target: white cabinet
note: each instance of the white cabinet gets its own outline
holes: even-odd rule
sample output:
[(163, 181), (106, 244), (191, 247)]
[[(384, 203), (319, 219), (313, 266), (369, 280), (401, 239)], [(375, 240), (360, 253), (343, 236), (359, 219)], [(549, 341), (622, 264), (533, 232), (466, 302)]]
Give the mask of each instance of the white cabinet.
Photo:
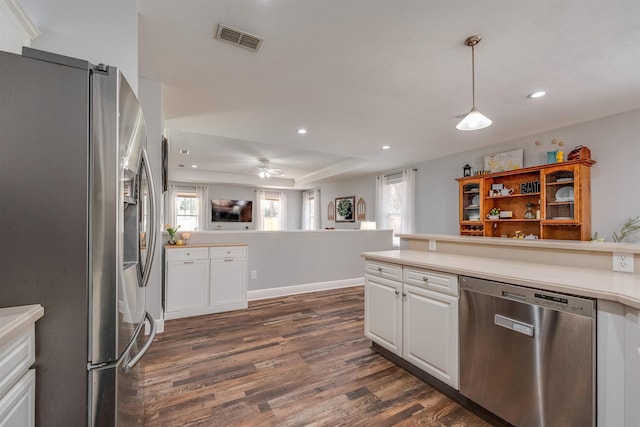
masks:
[(457, 275), (369, 260), (365, 261), (365, 335), (374, 342), (406, 360), (436, 378), (457, 389), (459, 388), (458, 307), (459, 288)]
[(211, 272), (210, 283), (209, 306), (216, 307), (217, 311), (223, 311), (243, 308), (247, 307), (246, 291), (247, 280), (246, 247), (242, 246), (224, 247), (210, 248), (210, 266)]
[(165, 301), (166, 318), (184, 317), (184, 315), (205, 314), (207, 303), (207, 295), (209, 283), (209, 260), (207, 248), (178, 248), (166, 250), (166, 279), (167, 283)]
[(403, 283), (369, 275), (365, 275), (365, 327), (364, 325), (365, 336), (375, 342), (397, 355), (402, 356), (402, 299), (401, 295)]
[(452, 296), (405, 284), (404, 288), (403, 327), (403, 358), (431, 375), (459, 390), (458, 365), (459, 354), (458, 349), (458, 298)]
[(30, 427), (35, 425), (35, 369), (29, 369), (35, 362), (35, 321), (43, 315), (43, 308), (37, 304), (29, 306), (11, 307), (0, 309), (0, 427)]
[(247, 281), (247, 246), (219, 246), (213, 247), (166, 248), (165, 293), (165, 319), (172, 319), (213, 313), (247, 307), (246, 293)]
[(401, 295), (402, 289), (402, 266), (398, 265), (368, 260), (365, 263), (365, 336), (392, 352), (400, 356), (402, 355), (402, 299)]

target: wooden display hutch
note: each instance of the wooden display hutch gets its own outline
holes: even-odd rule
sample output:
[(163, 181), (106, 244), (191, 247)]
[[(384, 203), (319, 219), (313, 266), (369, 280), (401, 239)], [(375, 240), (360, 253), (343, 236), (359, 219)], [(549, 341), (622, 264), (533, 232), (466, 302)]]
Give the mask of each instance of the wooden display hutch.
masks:
[[(591, 240), (590, 195), (590, 168), (596, 161), (586, 159), (569, 161), (477, 176), (458, 178), (459, 186), (459, 216), (460, 234), (469, 236), (514, 237), (518, 231), (521, 235), (532, 235), (545, 239), (578, 240)], [(488, 219), (488, 213), (493, 208), (498, 208), (503, 213), (510, 211), (512, 217), (501, 217), (497, 219)], [(493, 187), (501, 187), (514, 190), (511, 194), (497, 194)], [(531, 205), (530, 213), (526, 216), (527, 204)], [(534, 217), (527, 218), (532, 212)]]

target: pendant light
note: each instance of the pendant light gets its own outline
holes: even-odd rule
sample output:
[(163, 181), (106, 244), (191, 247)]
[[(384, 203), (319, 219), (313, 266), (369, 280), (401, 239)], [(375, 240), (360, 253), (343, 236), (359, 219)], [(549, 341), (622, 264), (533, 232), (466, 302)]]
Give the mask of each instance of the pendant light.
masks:
[(460, 130), (476, 130), (485, 128), (491, 125), (492, 121), (475, 108), (475, 74), (474, 51), (474, 47), (483, 39), (477, 35), (472, 35), (465, 40), (465, 45), (471, 47), (472, 51), (472, 107), (470, 111), (458, 124), (456, 128)]

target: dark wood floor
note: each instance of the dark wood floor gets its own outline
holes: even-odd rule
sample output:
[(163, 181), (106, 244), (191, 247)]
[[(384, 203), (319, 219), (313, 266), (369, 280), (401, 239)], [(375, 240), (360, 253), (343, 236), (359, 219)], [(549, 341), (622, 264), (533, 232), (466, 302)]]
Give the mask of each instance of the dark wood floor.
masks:
[(145, 426), (394, 426), (398, 425), (469, 426), (490, 426), (486, 422), (373, 351), (363, 333), (363, 287), (349, 288), (252, 302), (247, 310), (168, 321), (145, 359)]

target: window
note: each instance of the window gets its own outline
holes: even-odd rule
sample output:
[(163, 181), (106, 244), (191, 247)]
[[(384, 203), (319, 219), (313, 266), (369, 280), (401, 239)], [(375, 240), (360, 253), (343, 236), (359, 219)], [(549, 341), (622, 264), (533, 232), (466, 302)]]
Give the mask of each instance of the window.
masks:
[(256, 224), (256, 229), (274, 231), (286, 229), (286, 193), (282, 192), (273, 192), (261, 190), (256, 190), (257, 198), (257, 210), (258, 216)]
[(302, 229), (307, 230), (316, 230), (320, 228), (319, 219), (320, 221), (319, 209), (320, 201), (319, 190), (313, 190), (309, 191), (303, 192), (302, 221)]
[(409, 169), (400, 173), (376, 177), (376, 221), (381, 229), (394, 229), (393, 242), (393, 246), (399, 246), (401, 240), (397, 235), (401, 233), (414, 233), (415, 211), (415, 170)]
[(169, 206), (167, 212), (170, 212), (167, 216), (169, 223), (175, 226), (179, 226), (181, 231), (193, 231), (206, 229), (205, 225), (204, 204), (206, 187), (184, 187), (170, 186)]

